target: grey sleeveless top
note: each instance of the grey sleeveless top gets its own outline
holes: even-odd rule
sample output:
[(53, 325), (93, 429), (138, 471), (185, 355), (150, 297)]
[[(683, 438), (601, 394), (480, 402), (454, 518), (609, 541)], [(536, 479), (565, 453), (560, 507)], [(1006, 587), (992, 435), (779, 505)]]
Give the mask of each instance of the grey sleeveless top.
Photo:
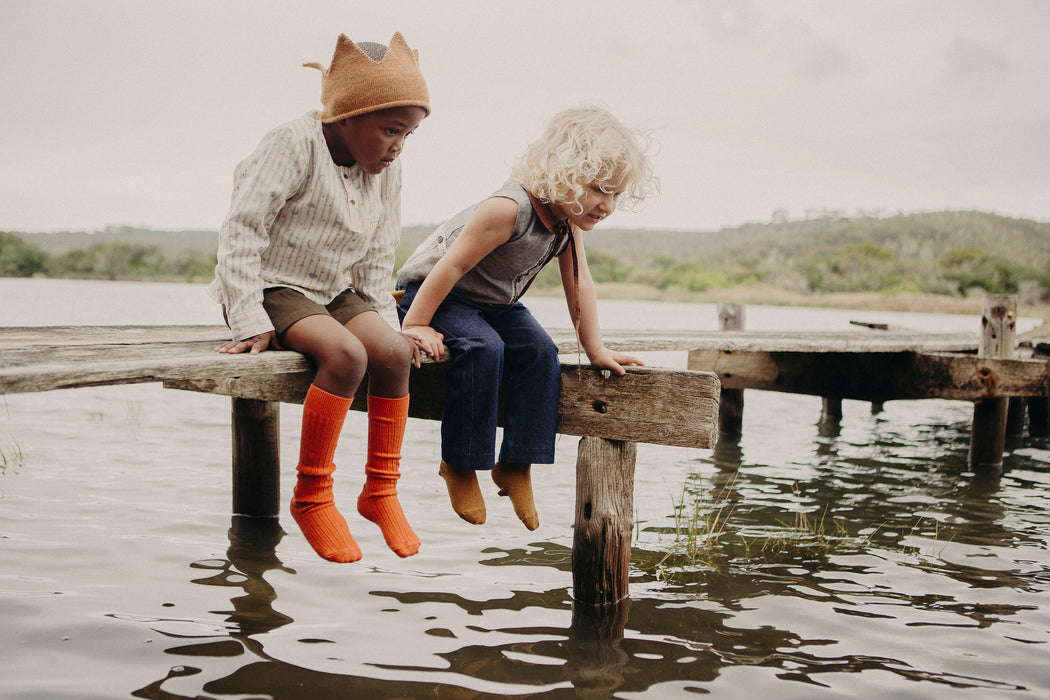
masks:
[(509, 198), (518, 204), (518, 210), (513, 231), (509, 240), (492, 251), (456, 283), (453, 292), (472, 301), (502, 305), (512, 305), (523, 295), (542, 268), (552, 259), (564, 251), (568, 243), (567, 235), (559, 238), (542, 223), (526, 191), (519, 185), (509, 182), (487, 198), (463, 210), (444, 223), (423, 241), (398, 272), (398, 278), (405, 283), (422, 281), (459, 235), (476, 209), (482, 202), (495, 197)]

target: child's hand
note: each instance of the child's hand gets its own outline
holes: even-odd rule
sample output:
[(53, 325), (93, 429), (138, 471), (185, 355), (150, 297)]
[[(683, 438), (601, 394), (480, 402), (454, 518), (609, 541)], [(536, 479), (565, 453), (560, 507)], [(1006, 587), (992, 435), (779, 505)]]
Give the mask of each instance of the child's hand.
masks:
[(644, 362), (630, 355), (612, 351), (603, 346), (599, 350), (593, 353), (587, 353), (592, 365), (606, 369), (608, 369), (621, 376), (625, 374), (626, 372), (623, 366), (645, 366)]
[(242, 340), (235, 340), (226, 342), (215, 349), (218, 352), (222, 353), (235, 354), (249, 351), (251, 355), (255, 355), (269, 348), (279, 350), (283, 349), (278, 342), (274, 330)]
[(411, 339), (429, 356), (433, 359), (438, 359), (443, 354), (443, 335), (429, 326), (403, 326), (402, 333)]

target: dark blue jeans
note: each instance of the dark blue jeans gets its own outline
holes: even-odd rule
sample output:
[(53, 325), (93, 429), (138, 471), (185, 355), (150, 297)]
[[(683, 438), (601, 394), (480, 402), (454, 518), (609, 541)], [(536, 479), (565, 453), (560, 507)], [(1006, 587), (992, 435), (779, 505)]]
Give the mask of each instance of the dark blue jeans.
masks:
[[(560, 387), (560, 366), (555, 343), (523, 304), (504, 306), (474, 302), (450, 293), (436, 311), (430, 325), (442, 334), (451, 359), (446, 376), (446, 398), (441, 428), (442, 459), (458, 469), (489, 470), (494, 466), (496, 432), (501, 390), (503, 397), (503, 439), (498, 460), (507, 463), (553, 463)], [(397, 287), (406, 290), (398, 310), (402, 320), (421, 283), (399, 283)]]

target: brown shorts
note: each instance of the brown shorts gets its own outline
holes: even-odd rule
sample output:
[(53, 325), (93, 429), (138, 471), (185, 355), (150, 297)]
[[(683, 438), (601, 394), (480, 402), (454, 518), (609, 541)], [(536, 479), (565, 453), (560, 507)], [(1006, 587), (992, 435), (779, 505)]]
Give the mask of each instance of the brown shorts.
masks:
[(319, 304), (309, 299), (299, 291), (283, 287), (275, 287), (264, 290), (263, 306), (270, 318), (278, 335), (282, 334), (297, 321), (309, 316), (321, 314), (329, 315), (343, 325), (361, 313), (374, 310), (373, 306), (362, 298), (355, 290), (349, 289), (341, 293), (326, 305)]

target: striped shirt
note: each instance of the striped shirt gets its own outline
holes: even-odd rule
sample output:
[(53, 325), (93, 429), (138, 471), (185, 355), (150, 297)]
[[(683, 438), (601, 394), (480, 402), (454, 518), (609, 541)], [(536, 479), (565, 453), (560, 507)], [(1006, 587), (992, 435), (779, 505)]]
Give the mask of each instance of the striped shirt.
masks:
[(317, 303), (326, 304), (352, 286), (396, 329), (398, 325), (391, 290), (392, 269), (400, 236), (401, 166), (397, 160), (380, 175), (368, 175), (357, 166), (343, 167), (333, 162), (315, 112), (272, 129), (252, 154), (236, 166), (230, 210), (220, 230), (215, 280), (208, 287), (209, 295), (224, 306), (234, 339), (240, 340), (273, 330), (273, 326), (262, 305), (263, 289), (280, 286), (296, 289)]

